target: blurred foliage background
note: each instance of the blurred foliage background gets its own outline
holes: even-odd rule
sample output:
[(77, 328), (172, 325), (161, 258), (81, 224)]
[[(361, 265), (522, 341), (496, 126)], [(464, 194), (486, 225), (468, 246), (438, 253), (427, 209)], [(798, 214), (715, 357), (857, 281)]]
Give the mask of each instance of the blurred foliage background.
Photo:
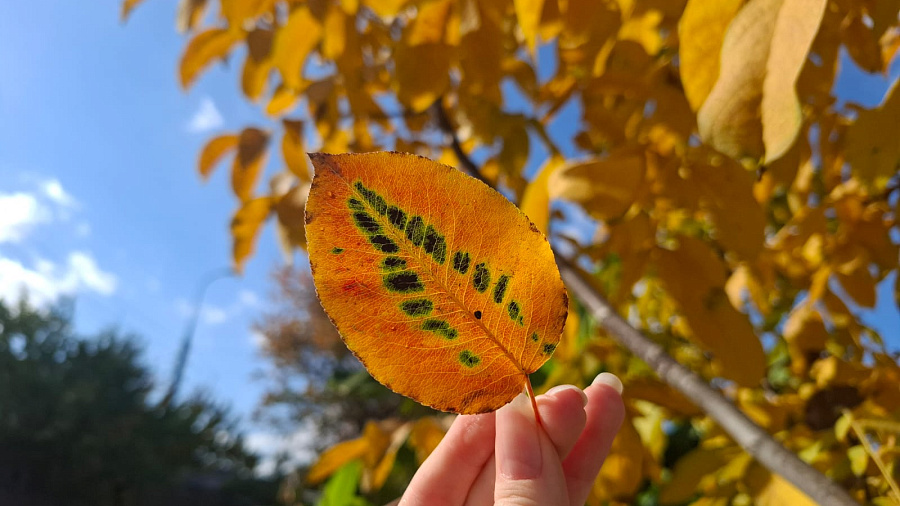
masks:
[[(480, 176), (517, 203), (549, 237), (557, 252), (590, 271), (595, 285), (632, 324), (705, 379), (771, 435), (865, 504), (897, 504), (900, 410), (897, 328), (882, 337), (862, 315), (868, 307), (898, 312), (900, 93), (895, 82), (878, 106), (869, 108), (847, 101), (835, 91), (835, 79), (847, 65), (869, 73), (887, 72), (900, 45), (897, 0), (359, 0), (180, 0), (175, 27), (188, 36), (178, 73), (186, 89), (220, 60), (232, 65), (243, 99), (258, 105), (271, 121), (213, 137), (199, 155), (198, 171), (205, 178), (227, 161), (237, 209), (231, 219), (234, 264), (239, 270), (251, 255), (261, 228), (272, 220), (288, 261), (304, 248), (303, 207), (312, 176), (304, 150), (337, 152), (391, 149), (421, 154), (458, 167), (474, 166)], [(260, 321), (268, 355), (280, 371), (265, 402), (282, 422), (311, 423), (323, 451), (312, 468), (297, 470), (282, 482), (281, 500), (288, 504), (378, 504), (398, 496), (419, 462), (435, 447), (450, 420), (422, 410), (376, 385), (346, 351), (316, 303), (303, 261), (279, 274), (275, 310)], [(756, 462), (704, 414), (599, 329), (574, 298), (564, 337), (552, 360), (533, 379), (545, 389), (562, 382), (582, 385), (600, 371), (611, 371), (624, 379), (628, 418), (593, 489), (589, 504), (810, 504), (800, 491)], [(141, 1), (126, 0), (123, 17)]]

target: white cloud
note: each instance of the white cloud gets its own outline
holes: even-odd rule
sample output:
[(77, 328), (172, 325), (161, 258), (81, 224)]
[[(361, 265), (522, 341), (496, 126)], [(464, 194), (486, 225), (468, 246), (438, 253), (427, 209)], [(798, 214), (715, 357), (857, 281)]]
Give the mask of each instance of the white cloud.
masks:
[[(225, 309), (207, 303), (203, 305), (199, 318), (204, 324), (211, 325), (215, 325), (220, 324), (228, 320), (229, 316), (229, 312)], [(183, 298), (178, 298), (175, 303), (175, 308), (178, 314), (184, 318), (190, 317), (194, 311), (194, 305)]]
[(260, 305), (260, 300), (256, 293), (252, 291), (248, 290), (242, 290), (239, 292), (238, 299), (240, 304), (247, 307), (256, 307)]
[(248, 434), (245, 439), (246, 447), (262, 457), (256, 473), (263, 476), (272, 474), (275, 470), (276, 458), (279, 454), (285, 454), (288, 458), (285, 464), (289, 468), (312, 462), (315, 456), (313, 446), (317, 437), (316, 432), (309, 424), (290, 434), (285, 435), (265, 432), (256, 432)]
[(59, 266), (49, 261), (42, 259), (37, 260), (32, 268), (26, 267), (23, 263), (7, 258), (0, 257), (0, 298), (8, 302), (17, 302), (22, 295), (27, 295), (31, 304), (37, 307), (45, 307), (63, 296), (69, 296), (85, 292), (92, 292), (107, 296), (115, 292), (117, 285), (117, 278), (112, 274), (101, 270), (89, 254), (82, 252), (71, 252), (64, 266)]
[(250, 330), (250, 341), (253, 346), (260, 350), (262, 350), (266, 348), (268, 341), (267, 337), (261, 332), (257, 330)]
[(65, 190), (57, 179), (49, 179), (42, 182), (40, 186), (42, 193), (49, 199), (61, 207), (73, 207), (77, 205), (76, 200), (67, 192)]
[(33, 195), (25, 193), (14, 193), (12, 194), (0, 194), (0, 243), (9, 242), (16, 243), (23, 239), (35, 225), (49, 221), (51, 217), (49, 211), (41, 205)]
[(187, 130), (192, 133), (204, 133), (221, 127), (224, 122), (223, 118), (212, 99), (208, 97), (204, 97), (201, 101), (199, 108), (190, 119), (187, 126)]

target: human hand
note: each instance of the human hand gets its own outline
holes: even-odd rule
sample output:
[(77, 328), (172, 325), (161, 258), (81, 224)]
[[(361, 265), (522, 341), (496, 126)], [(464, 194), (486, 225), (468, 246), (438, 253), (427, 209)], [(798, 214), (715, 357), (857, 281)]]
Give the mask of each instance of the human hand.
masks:
[(417, 472), (400, 501), (398, 506), (582, 506), (589, 492), (624, 418), (624, 408), (621, 397), (622, 384), (613, 374), (602, 373), (583, 391), (571, 385), (557, 386), (536, 398), (543, 426), (537, 427), (530, 399), (523, 393), (496, 412), (458, 417), (442, 441)]

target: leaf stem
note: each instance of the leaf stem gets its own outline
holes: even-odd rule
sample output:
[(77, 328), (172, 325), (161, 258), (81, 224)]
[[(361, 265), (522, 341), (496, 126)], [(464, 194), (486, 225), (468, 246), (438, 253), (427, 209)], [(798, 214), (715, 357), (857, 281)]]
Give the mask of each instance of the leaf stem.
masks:
[(530, 379), (530, 376), (526, 375), (525, 377), (526, 379), (525, 383), (527, 392), (532, 404), (535, 415), (536, 422), (539, 428), (543, 428), (542, 420), (539, 413), (538, 407), (536, 403), (536, 397), (534, 393)]

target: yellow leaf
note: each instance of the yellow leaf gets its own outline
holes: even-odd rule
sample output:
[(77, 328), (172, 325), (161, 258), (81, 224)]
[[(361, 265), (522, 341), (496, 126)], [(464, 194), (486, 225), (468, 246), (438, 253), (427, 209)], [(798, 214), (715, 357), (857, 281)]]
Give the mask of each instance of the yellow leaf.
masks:
[(662, 19), (662, 13), (654, 9), (649, 9), (639, 14), (630, 16), (624, 21), (620, 28), (618, 36), (619, 40), (630, 40), (639, 43), (649, 55), (654, 56), (659, 52), (662, 46), (662, 38), (659, 26)]
[(327, 13), (324, 22), (322, 49), (322, 55), (327, 59), (335, 59), (341, 56), (344, 52), (346, 44), (346, 15), (340, 7), (334, 4), (329, 4)]
[(804, 305), (796, 308), (790, 315), (784, 325), (783, 334), (788, 346), (788, 351), (791, 358), (791, 368), (795, 375), (805, 375), (809, 365), (807, 357), (824, 349), (828, 335), (820, 314)]
[(691, 499), (703, 478), (721, 469), (739, 450), (732, 447), (709, 448), (699, 447), (686, 454), (677, 461), (673, 470), (671, 479), (660, 488), (659, 502), (664, 505), (685, 503)]
[(415, 46), (410, 46), (401, 42), (395, 47), (394, 54), (396, 69), (397, 98), (402, 103), (410, 107), (413, 112), (423, 112), (436, 101), (446, 90), (450, 84), (449, 74), (452, 51), (451, 47), (443, 44), (423, 44)]
[(244, 261), (252, 254), (256, 237), (272, 208), (273, 201), (269, 196), (246, 201), (241, 208), (235, 213), (231, 223), (231, 233), (233, 241), (233, 259), (236, 271), (241, 272)]
[(640, 378), (627, 381), (627, 388), (624, 395), (627, 398), (639, 399), (651, 402), (670, 411), (674, 416), (683, 417), (690, 417), (697, 416), (703, 412), (700, 409), (676, 390), (670, 386), (655, 379), (649, 378)]
[(900, 78), (893, 83), (879, 108), (860, 111), (855, 122), (848, 127), (846, 135), (846, 158), (855, 177), (874, 192), (879, 192), (884, 190), (889, 180), (896, 174), (900, 160), (900, 95), (898, 91)]
[(215, 59), (225, 57), (235, 43), (243, 38), (243, 32), (214, 28), (202, 32), (194, 36), (188, 44), (182, 56), (179, 69), (179, 73), (182, 87), (186, 89), (191, 85), (199, 74)]
[(748, 479), (757, 506), (818, 506), (815, 502), (787, 481), (777, 475), (770, 473), (759, 466), (755, 466), (754, 478)]
[(394, 466), (398, 450), (406, 440), (410, 432), (412, 422), (408, 422), (394, 430), (390, 437), (390, 444), (384, 453), (377, 465), (372, 469), (371, 476), (371, 480), (364, 480), (368, 481), (362, 489), (368, 492), (380, 490), (389, 476)]
[(520, 205), (521, 209), (542, 233), (549, 234), (550, 211), (549, 184), (550, 177), (555, 171), (561, 167), (565, 160), (560, 156), (552, 156), (539, 171), (536, 177), (527, 186)]
[(380, 17), (386, 19), (391, 19), (397, 16), (402, 9), (406, 7), (408, 0), (362, 0), (362, 4), (368, 7)]
[(540, 22), (540, 18), (543, 7), (544, 0), (514, 0), (514, 6), (519, 28), (520, 28), (525, 39), (527, 47), (533, 59), (535, 57), (536, 43)]
[(753, 176), (733, 160), (719, 156), (710, 160), (692, 164), (690, 182), (698, 187), (702, 192), (700, 203), (702, 209), (708, 212), (715, 227), (715, 238), (723, 247), (736, 253), (741, 259), (753, 260), (762, 249), (765, 237), (766, 217), (764, 208), (760, 206), (753, 196)]
[(253, 20), (258, 16), (267, 11), (271, 10), (276, 0), (220, 0), (221, 12), (222, 17), (226, 19), (229, 25), (233, 29), (241, 29), (245, 27), (245, 24)]
[(434, 450), (443, 438), (446, 431), (437, 423), (433, 417), (426, 417), (420, 419), (414, 424), (409, 437), (410, 444), (415, 451), (418, 463), (421, 465), (425, 460)]
[(208, 0), (180, 0), (176, 16), (176, 30), (180, 33), (184, 33), (195, 28), (202, 19)]
[(736, 159), (747, 157), (758, 159), (765, 155), (767, 161), (772, 161), (783, 155), (795, 141), (802, 121), (795, 89), (796, 81), (821, 22), (827, 0), (752, 0), (735, 15), (722, 44), (720, 73), (717, 81), (698, 113), (698, 127), (703, 140), (722, 152)]
[(858, 305), (868, 308), (874, 308), (876, 301), (876, 280), (874, 279), (866, 266), (862, 266), (847, 274), (836, 272), (835, 274), (841, 285), (847, 293)]
[(307, 182), (311, 181), (310, 173), (305, 152), (303, 150), (303, 131), (304, 125), (303, 121), (284, 119), (282, 122), (284, 131), (281, 146), (283, 158), (288, 169), (295, 175), (303, 181)]
[(795, 87), (813, 41), (819, 29), (828, 1), (824, 0), (784, 0), (777, 19), (766, 66), (766, 74), (763, 90), (761, 109), (766, 163), (776, 160), (784, 155), (793, 145), (800, 130), (803, 119), (799, 100)]
[(673, 251), (661, 249), (657, 251), (658, 274), (666, 289), (683, 313), (695, 342), (713, 354), (717, 373), (736, 382), (741, 386), (756, 387), (765, 370), (766, 359), (760, 342), (747, 318), (732, 307), (724, 290), (726, 279), (726, 270), (722, 261), (708, 245), (699, 239), (687, 237), (679, 237), (679, 248)]
[(227, 152), (237, 147), (239, 138), (238, 135), (229, 134), (213, 138), (205, 145), (201, 153), (198, 166), (198, 170), (201, 176), (204, 180), (208, 178), (216, 165)]
[(124, 0), (122, 4), (121, 13), (121, 20), (124, 21), (127, 19), (131, 12), (137, 5), (144, 0)]
[(241, 80), (242, 90), (245, 96), (251, 101), (256, 101), (265, 92), (269, 74), (272, 67), (271, 63), (267, 61), (258, 62), (249, 56), (244, 61)]
[[(882, 71), (884, 63), (878, 38), (869, 24), (872, 20), (867, 13), (863, 13), (859, 6), (854, 6), (847, 19), (841, 24), (842, 40), (849, 54), (856, 64), (866, 71), (873, 73)], [(876, 3), (887, 3), (882, 0)], [(895, 14), (894, 24), (896, 24), (896, 12)], [(869, 19), (864, 21), (863, 16)]]
[(686, 96), (693, 110), (698, 111), (712, 89), (719, 74), (720, 52), (727, 28), (742, 5), (744, 0), (689, 0), (678, 25), (679, 43), (679, 71)]
[(444, 42), (444, 32), (447, 27), (450, 10), (452, 4), (451, 0), (430, 0), (419, 4), (417, 16), (411, 22), (408, 30), (404, 35), (405, 43), (411, 46), (426, 44), (439, 44)]
[(567, 298), (551, 250), (544, 236), (505, 197), (462, 172), (417, 156), (394, 153), (369, 153), (354, 155), (311, 154), (315, 175), (307, 206), (306, 223), (309, 256), (318, 297), (350, 350), (362, 361), (373, 377), (393, 390), (437, 409), (468, 414), (495, 410), (521, 393), (528, 375), (547, 361), (558, 344), (567, 312)]
[(594, 483), (591, 494), (596, 499), (609, 501), (614, 500), (627, 501), (635, 494), (644, 478), (642, 470), (645, 451), (638, 432), (634, 427), (630, 419), (626, 419), (612, 444), (609, 454)]
[(364, 428), (363, 435), (353, 440), (341, 442), (322, 453), (317, 461), (308, 471), (305, 479), (306, 483), (313, 485), (321, 482), (350, 461), (362, 458), (366, 468), (373, 468), (381, 458), (390, 443), (389, 436), (379, 426), (376, 422), (369, 421)]
[(305, 5), (294, 8), (283, 27), (279, 29), (275, 37), (272, 59), (274, 65), (280, 71), (284, 85), (293, 90), (301, 88), (303, 67), (311, 50), (318, 44), (322, 33), (322, 28), (320, 24)]
[(275, 90), (266, 107), (266, 113), (272, 116), (277, 116), (287, 112), (292, 109), (296, 102), (297, 98), (297, 93), (281, 83)]
[(237, 150), (237, 155), (233, 161), (231, 178), (233, 193), (243, 202), (248, 201), (253, 195), (254, 189), (264, 164), (266, 147), (268, 140), (268, 134), (258, 128), (245, 128), (239, 135)]
[(612, 220), (622, 216), (632, 205), (644, 180), (645, 168), (645, 160), (643, 152), (639, 150), (628, 149), (615, 152), (605, 159), (581, 163), (565, 167), (555, 171), (549, 178), (550, 198), (562, 198), (579, 204), (591, 215), (603, 220)]
[(294, 187), (284, 195), (280, 197), (275, 205), (275, 211), (278, 219), (279, 229), (279, 237), (285, 251), (291, 251), (295, 248), (306, 248), (306, 236), (304, 224), (304, 217), (305, 207), (310, 188), (309, 182)]

